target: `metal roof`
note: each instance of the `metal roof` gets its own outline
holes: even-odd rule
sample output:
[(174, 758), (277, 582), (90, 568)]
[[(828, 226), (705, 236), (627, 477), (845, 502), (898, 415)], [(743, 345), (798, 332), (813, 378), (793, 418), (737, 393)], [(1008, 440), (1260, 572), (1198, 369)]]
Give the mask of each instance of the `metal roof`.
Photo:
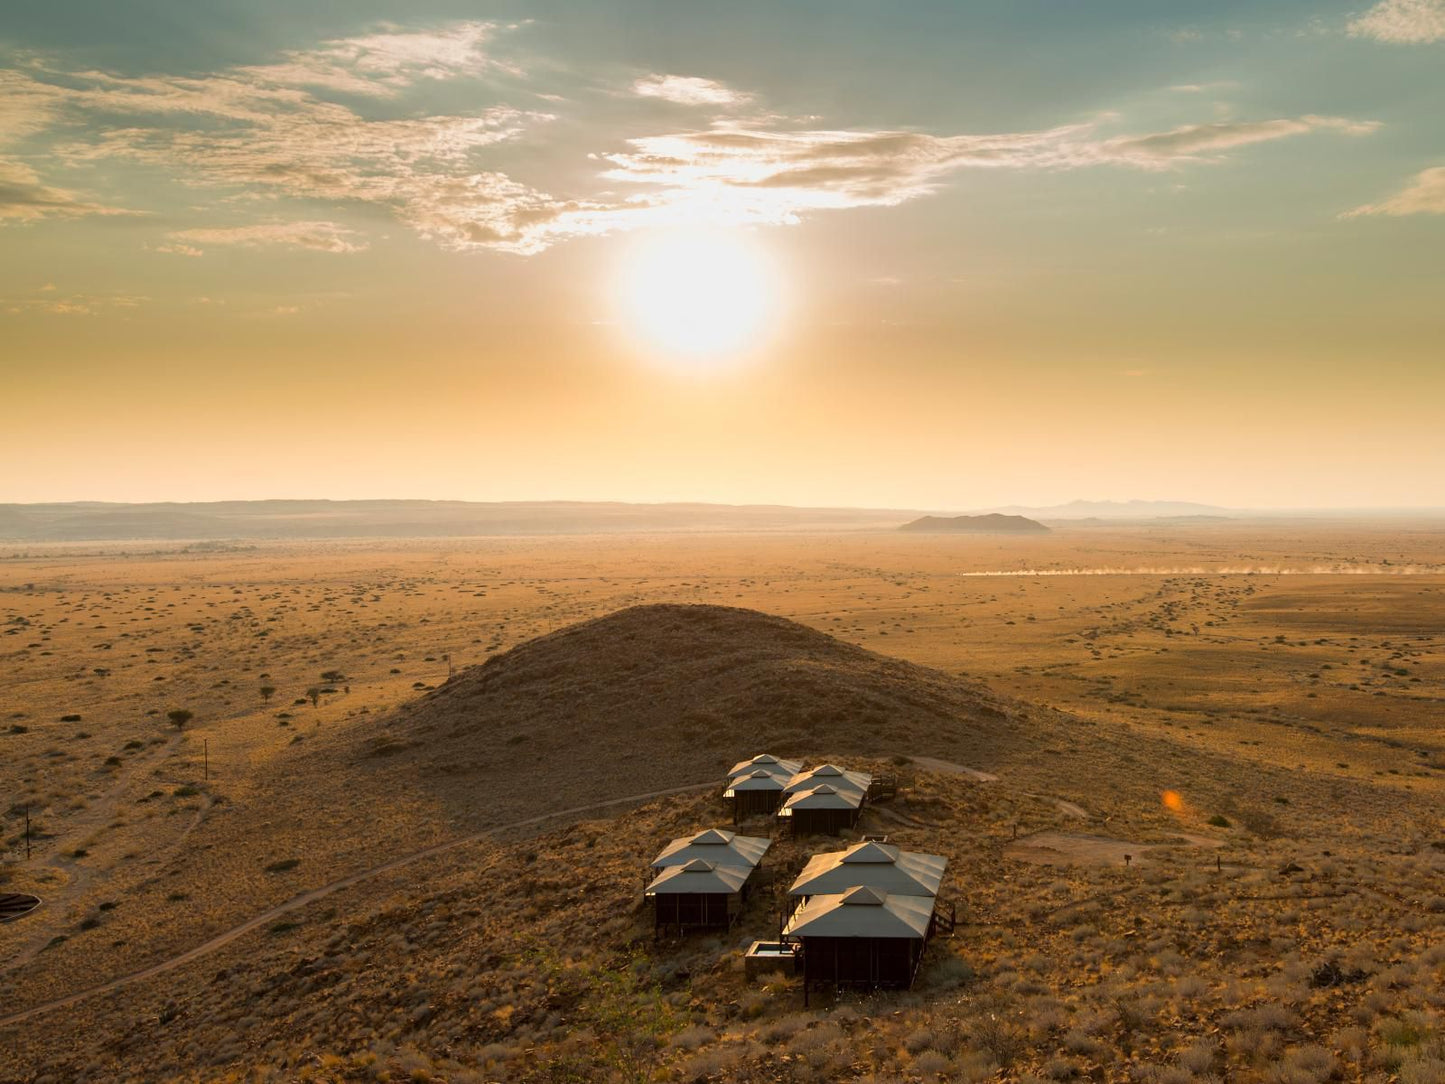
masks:
[(790, 794), (783, 806), (784, 813), (797, 809), (856, 809), (860, 807), (863, 799), (863, 792), (851, 790), (836, 790), (831, 784), (823, 783), (815, 788)]
[(772, 843), (770, 839), (740, 836), (730, 831), (717, 829), (709, 829), (690, 836), (680, 837), (669, 842), (650, 865), (654, 868), (680, 866), (697, 859), (728, 866), (756, 867)]
[(748, 760), (740, 761), (731, 768), (727, 774), (730, 779), (759, 770), (787, 779), (801, 771), (802, 762), (782, 760), (770, 754), (761, 754)]
[(809, 937), (922, 939), (926, 936), (935, 905), (934, 896), (900, 895), (869, 887), (855, 887), (843, 893), (814, 895), (796, 910), (784, 929), (784, 935), (797, 937), (805, 941)]
[(937, 895), (948, 860), (943, 856), (903, 851), (896, 846), (877, 842), (863, 842), (839, 851), (813, 855), (788, 891), (790, 895), (812, 895), (840, 893), (855, 887), (865, 886), (900, 895)]
[(646, 896), (677, 894), (733, 894), (739, 892), (752, 872), (752, 867), (733, 865), (723, 865), (698, 859), (683, 864), (664, 868), (645, 889)]
[(826, 783), (838, 791), (854, 790), (861, 795), (866, 795), (872, 781), (871, 775), (864, 773), (847, 770), (831, 764), (825, 764), (804, 772), (800, 772), (791, 777), (783, 791), (790, 794), (814, 789)]
[(737, 791), (782, 791), (789, 777), (772, 773), (760, 768), (752, 772), (733, 777), (725, 790), (725, 796)]

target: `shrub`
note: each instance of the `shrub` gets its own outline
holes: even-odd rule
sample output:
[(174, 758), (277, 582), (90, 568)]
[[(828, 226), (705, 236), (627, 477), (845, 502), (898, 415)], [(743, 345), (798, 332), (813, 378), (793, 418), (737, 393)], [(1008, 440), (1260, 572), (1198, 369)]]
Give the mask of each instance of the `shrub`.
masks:
[(952, 1068), (952, 1062), (946, 1055), (935, 1049), (926, 1049), (917, 1055), (913, 1061), (913, 1068), (925, 1078), (941, 1076), (949, 1073)]
[(1214, 1066), (1216, 1051), (1213, 1045), (1206, 1042), (1200, 1041), (1181, 1050), (1179, 1057), (1179, 1062), (1181, 1066), (1190, 1072), (1197, 1075), (1206, 1073)]
[(670, 1038), (668, 1045), (673, 1048), (691, 1051), (696, 1050), (711, 1041), (716, 1037), (711, 1028), (695, 1025), (683, 1029)]

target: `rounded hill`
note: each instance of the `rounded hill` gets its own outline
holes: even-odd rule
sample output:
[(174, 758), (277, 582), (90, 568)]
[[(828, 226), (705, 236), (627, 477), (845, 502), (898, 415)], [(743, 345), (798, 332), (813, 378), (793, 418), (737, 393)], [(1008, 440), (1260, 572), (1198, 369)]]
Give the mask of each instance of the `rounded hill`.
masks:
[(957, 677), (869, 651), (789, 620), (751, 610), (710, 605), (655, 604), (633, 607), (544, 635), (457, 674), (443, 685), (356, 732), (355, 756), (383, 775), (403, 770), (429, 789), (447, 791), (489, 780), (501, 791), (541, 787), (549, 796), (605, 798), (709, 780), (738, 759), (763, 751), (801, 757), (927, 754), (987, 767), (1025, 741), (1006, 702)]

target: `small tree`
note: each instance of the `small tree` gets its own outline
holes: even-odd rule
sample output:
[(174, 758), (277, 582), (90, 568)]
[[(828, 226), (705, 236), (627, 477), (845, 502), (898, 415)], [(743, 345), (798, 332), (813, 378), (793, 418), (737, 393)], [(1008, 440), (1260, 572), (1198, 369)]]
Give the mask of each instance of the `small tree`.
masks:
[(321, 693), (321, 688), (313, 686), (307, 689), (306, 695), (310, 700), (314, 708), (318, 706)]
[(335, 684), (344, 680), (344, 673), (338, 670), (333, 669), (324, 672), (320, 675), (322, 681), (328, 684)]
[(194, 713), (188, 709), (180, 708), (167, 711), (167, 718), (178, 730), (181, 729), (194, 718)]
[(264, 685), (260, 687), (260, 694), (265, 702), (268, 702), (277, 690), (274, 686)]

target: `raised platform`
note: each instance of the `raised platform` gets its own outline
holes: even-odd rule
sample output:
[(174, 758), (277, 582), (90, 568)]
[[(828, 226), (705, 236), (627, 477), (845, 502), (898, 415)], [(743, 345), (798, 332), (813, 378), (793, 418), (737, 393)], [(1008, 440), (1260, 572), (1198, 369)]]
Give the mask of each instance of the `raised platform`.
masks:
[(788, 976), (798, 973), (801, 947), (798, 943), (787, 943), (775, 941), (753, 941), (745, 955), (745, 973), (749, 981), (757, 980), (758, 976), (781, 972)]

